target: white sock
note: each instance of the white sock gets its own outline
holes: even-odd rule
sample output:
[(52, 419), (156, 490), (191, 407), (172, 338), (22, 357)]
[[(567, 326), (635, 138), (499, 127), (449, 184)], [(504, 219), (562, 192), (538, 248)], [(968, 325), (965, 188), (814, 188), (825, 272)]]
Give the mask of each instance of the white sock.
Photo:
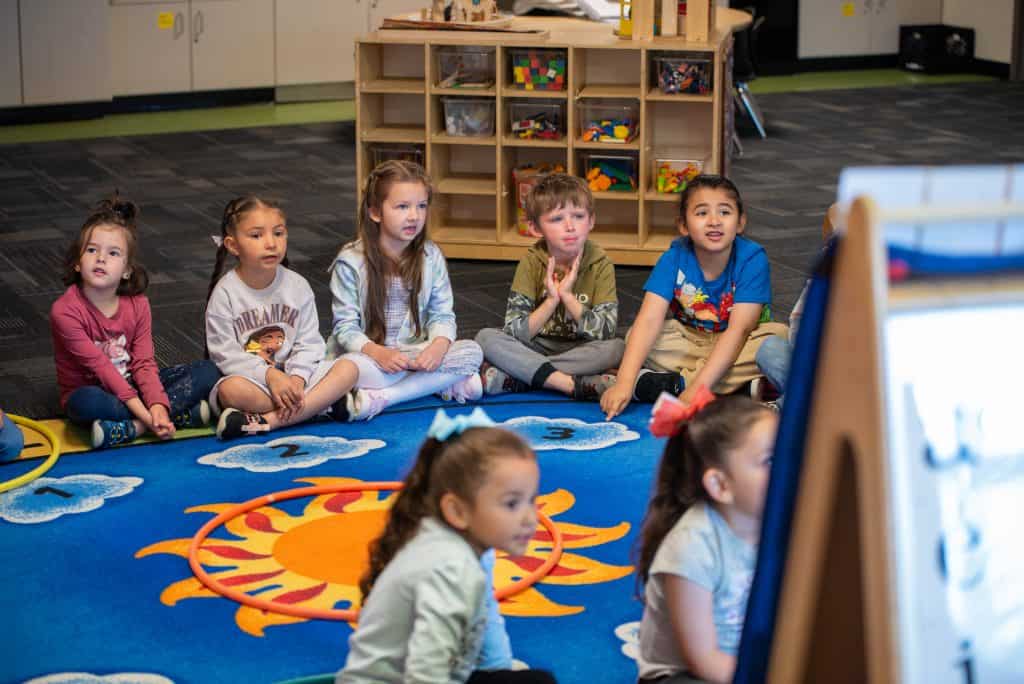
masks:
[(466, 376), (451, 373), (429, 372), (412, 372), (398, 382), (386, 388), (371, 391), (385, 397), (389, 406), (423, 397), (439, 392), (464, 378)]

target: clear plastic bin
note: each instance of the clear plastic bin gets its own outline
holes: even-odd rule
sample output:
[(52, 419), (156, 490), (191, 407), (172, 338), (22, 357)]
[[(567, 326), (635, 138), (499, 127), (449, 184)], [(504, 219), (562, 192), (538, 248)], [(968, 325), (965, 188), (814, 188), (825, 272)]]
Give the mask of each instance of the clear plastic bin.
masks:
[(495, 80), (495, 53), (494, 48), (466, 46), (468, 47), (441, 47), (436, 49), (437, 79), (436, 86), (444, 88), (482, 89), (492, 86)]
[(608, 102), (588, 100), (583, 100), (579, 106), (580, 137), (584, 142), (623, 143), (630, 142), (638, 134), (639, 104), (635, 101)]
[(657, 56), (652, 59), (652, 75), (662, 93), (673, 94), (707, 95), (712, 93), (712, 64), (710, 59), (702, 54), (689, 55), (685, 54), (666, 54)]
[(386, 161), (393, 160), (401, 160), (413, 162), (418, 164), (424, 167), (424, 151), (423, 146), (417, 145), (385, 144), (375, 144), (371, 146), (371, 158), (374, 167)]
[(510, 83), (512, 87), (527, 90), (565, 91), (567, 86), (567, 50), (561, 49), (512, 48), (508, 50), (507, 56), (510, 67)]
[(511, 135), (521, 139), (560, 140), (564, 135), (565, 127), (564, 102), (547, 102), (535, 101), (514, 101), (509, 104), (509, 122)]
[(445, 128), (448, 135), (463, 137), (485, 137), (494, 135), (495, 127), (495, 99), (484, 98), (441, 97), (443, 109)]
[(658, 193), (664, 194), (681, 193), (694, 178), (701, 173), (706, 161), (695, 156), (688, 158), (682, 155), (674, 157), (658, 157), (654, 159), (651, 184), (654, 190)]
[(636, 154), (618, 154), (614, 155), (585, 152), (580, 154), (580, 173), (587, 181), (592, 192), (632, 192), (637, 190), (638, 180), (638, 160)]

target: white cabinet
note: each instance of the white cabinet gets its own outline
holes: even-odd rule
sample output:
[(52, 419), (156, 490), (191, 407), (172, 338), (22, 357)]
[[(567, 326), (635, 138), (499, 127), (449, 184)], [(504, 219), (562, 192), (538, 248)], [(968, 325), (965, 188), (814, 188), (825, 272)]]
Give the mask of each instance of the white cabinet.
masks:
[(111, 6), (110, 70), (113, 94), (119, 96), (185, 92), (191, 90), (191, 47), (188, 23), (190, 16), (188, 0), (152, 2), (136, 4), (121, 3)]
[(109, 57), (110, 9), (107, 0), (21, 0), (20, 5), (20, 37), (23, 105), (36, 105), (110, 100), (111, 95), (109, 72)]
[(941, 22), (941, 0), (802, 0), (799, 4), (798, 58), (809, 58), (897, 54), (899, 47), (898, 36), (900, 24), (928, 24)]
[(20, 46), (18, 20), (18, 0), (0, 0), (0, 107), (8, 107), (22, 105), (22, 100)]
[(192, 66), (192, 88), (196, 91), (240, 88), (269, 87), (274, 85), (274, 0), (191, 0)]
[(276, 85), (281, 86), (351, 81), (355, 79), (354, 44), (356, 36), (367, 31), (367, 12), (371, 0), (289, 0), (277, 2), (275, 19)]
[(369, 19), (367, 27), (369, 31), (377, 31), (383, 19), (394, 15), (417, 11), (425, 7), (429, 7), (433, 4), (428, 0), (362, 0), (369, 3)]
[(114, 96), (121, 96), (274, 86), (274, 0), (111, 0), (110, 71)]

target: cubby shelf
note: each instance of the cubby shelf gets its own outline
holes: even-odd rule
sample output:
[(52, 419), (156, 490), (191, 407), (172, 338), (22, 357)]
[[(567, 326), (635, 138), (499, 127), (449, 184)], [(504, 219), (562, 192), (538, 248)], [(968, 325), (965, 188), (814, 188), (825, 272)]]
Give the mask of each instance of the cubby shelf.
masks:
[(360, 84), (360, 89), (366, 93), (393, 94), (423, 94), (425, 90), (423, 79), (397, 78), (386, 78), (370, 80)]
[[(436, 185), (428, 234), (452, 258), (517, 260), (536, 239), (519, 233), (512, 170), (524, 164), (559, 164), (572, 173), (584, 175), (581, 158), (584, 154), (629, 155), (636, 160), (636, 192), (595, 192), (596, 224), (591, 236), (619, 264), (652, 265), (677, 235), (674, 218), (679, 195), (654, 192), (652, 160), (671, 149), (698, 150), (705, 154), (705, 172), (727, 173), (724, 143), (730, 135), (726, 93), (731, 93), (730, 75), (726, 71), (732, 42), (729, 27), (716, 28), (708, 42), (690, 43), (683, 38), (633, 42), (617, 39), (604, 24), (544, 18), (514, 18), (514, 23), (547, 31), (539, 35), (429, 31), (379, 31), (361, 37), (357, 43), (357, 170), (360, 192), (370, 171), (376, 143), (416, 143), (422, 145), (426, 166)], [(651, 60), (672, 51), (705, 52), (711, 62), (713, 93), (706, 95), (663, 94), (657, 87)], [(584, 107), (603, 106), (602, 100), (634, 102), (640, 129), (629, 143), (584, 142), (579, 136)], [(482, 88), (442, 88), (438, 52), (454, 47), (493, 49), (493, 83)], [(451, 136), (446, 130), (442, 96), (489, 98), (493, 103), (495, 135), (483, 137)], [(560, 123), (565, 137), (559, 140), (521, 139), (511, 133), (511, 105), (529, 100), (563, 103)], [(558, 90), (526, 90), (513, 84), (514, 55), (521, 58), (524, 51), (536, 51), (540, 69), (532, 78), (560, 78)], [(488, 83), (487, 74), (477, 82)]]
[(566, 100), (568, 96), (567, 91), (528, 90), (510, 87), (505, 86), (501, 91), (502, 98), (526, 98), (549, 99), (557, 99)]

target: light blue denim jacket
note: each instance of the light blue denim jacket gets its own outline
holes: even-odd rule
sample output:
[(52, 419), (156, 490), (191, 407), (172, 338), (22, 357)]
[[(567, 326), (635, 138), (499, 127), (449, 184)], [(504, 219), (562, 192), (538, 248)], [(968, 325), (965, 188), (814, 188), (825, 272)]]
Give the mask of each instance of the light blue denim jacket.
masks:
[[(364, 313), (366, 298), (366, 279), (365, 256), (359, 240), (342, 247), (331, 268), (332, 318), (332, 331), (328, 344), (328, 358), (334, 358), (344, 353), (360, 351), (369, 340), (365, 333)], [(399, 332), (398, 346), (414, 346), (441, 336), (455, 342), (457, 332), (452, 291), (445, 258), (439, 247), (429, 240), (424, 243), (424, 261), (421, 286), (418, 299), (419, 316), (424, 335), (416, 336), (412, 316), (408, 314)]]

